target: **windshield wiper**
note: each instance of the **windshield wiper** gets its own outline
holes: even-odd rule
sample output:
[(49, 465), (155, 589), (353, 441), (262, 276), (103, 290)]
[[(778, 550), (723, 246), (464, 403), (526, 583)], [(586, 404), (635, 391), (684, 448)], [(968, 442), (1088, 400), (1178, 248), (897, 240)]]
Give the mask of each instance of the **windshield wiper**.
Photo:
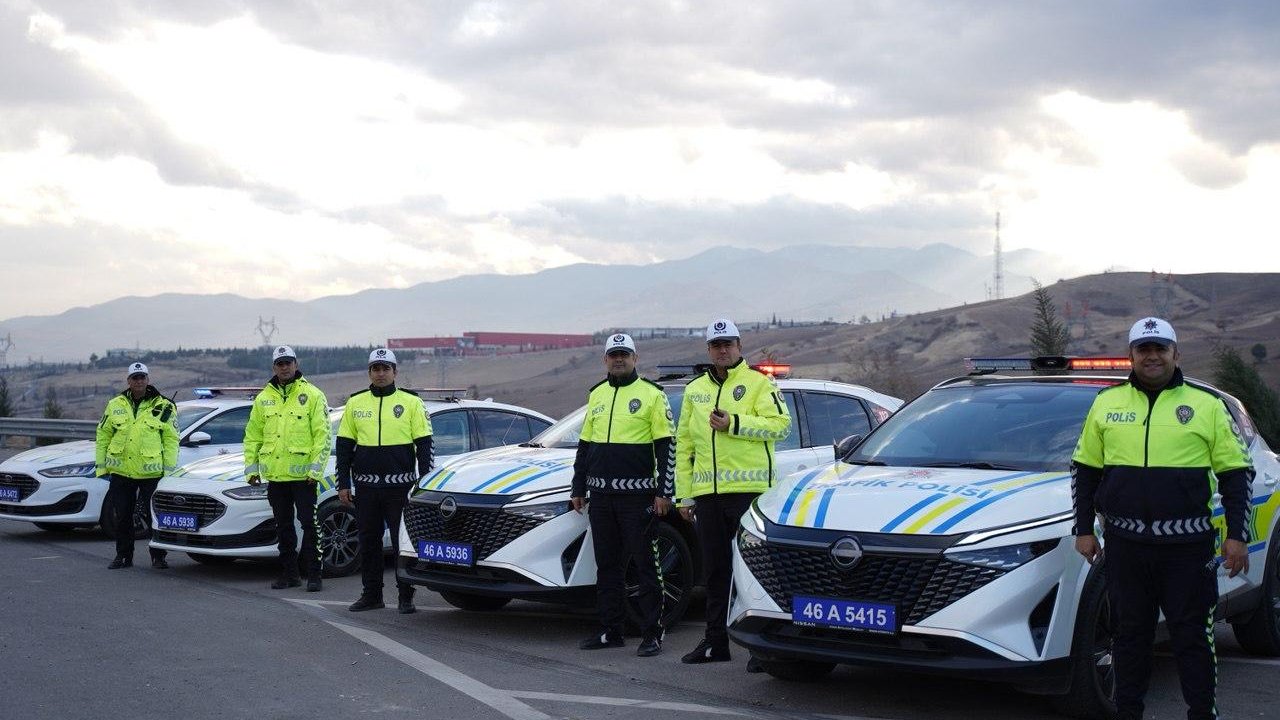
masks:
[(544, 448), (545, 446), (539, 443), (530, 441), (530, 442), (519, 443), (518, 447), (539, 448)]
[(976, 461), (974, 462), (942, 462), (925, 464), (920, 467), (935, 468), (961, 468), (1016, 471), (1023, 469), (1019, 467), (982, 461)]
[(887, 464), (883, 461), (875, 460), (842, 460), (841, 462), (848, 464), (868, 466), (884, 466)]

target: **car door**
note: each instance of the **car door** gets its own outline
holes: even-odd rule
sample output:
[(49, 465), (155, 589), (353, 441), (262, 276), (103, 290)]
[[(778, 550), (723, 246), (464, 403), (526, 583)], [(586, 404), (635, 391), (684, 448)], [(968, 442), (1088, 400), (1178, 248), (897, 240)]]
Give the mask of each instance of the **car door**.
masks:
[(485, 410), (473, 409), (472, 412), (479, 443), (478, 449), (503, 446), (527, 442), (533, 435), (528, 419), (522, 414), (497, 410)]
[(818, 462), (825, 463), (835, 461), (834, 446), (844, 438), (855, 434), (865, 437), (872, 428), (872, 421), (862, 401), (855, 397), (827, 392), (805, 391), (803, 395), (804, 411), (809, 441), (818, 456)]
[[(220, 413), (213, 413), (194, 424), (186, 434), (179, 448), (179, 465), (210, 456), (239, 452), (243, 450), (244, 433), (252, 407), (247, 405), (242, 407), (234, 407)], [(209, 435), (208, 442), (198, 445), (187, 445), (188, 439), (198, 432)]]
[(432, 443), (437, 468), (443, 458), (473, 450), (471, 420), (466, 410), (459, 408), (436, 413), (430, 416), (432, 428)]
[(775, 443), (775, 460), (778, 472), (777, 477), (781, 478), (795, 472), (813, 467), (819, 462), (817, 454), (808, 438), (809, 432), (806, 426), (803, 410), (799, 403), (798, 392), (784, 389), (782, 393), (792, 420), (792, 430), (786, 439)]
[[(1260, 584), (1267, 570), (1265, 560), (1275, 520), (1273, 515), (1265, 515), (1262, 511), (1266, 505), (1266, 500), (1277, 491), (1277, 484), (1280, 480), (1280, 463), (1256, 429), (1248, 414), (1235, 398), (1224, 398), (1232, 417), (1252, 455), (1255, 473), (1251, 489), (1254, 508), (1250, 542), (1250, 565), (1246, 574), (1251, 584)], [(1234, 580), (1227, 577), (1227, 571), (1220, 566), (1218, 572), (1220, 595), (1236, 589), (1240, 582), (1238, 578)], [(1215, 511), (1216, 515), (1222, 512), (1219, 506)]]

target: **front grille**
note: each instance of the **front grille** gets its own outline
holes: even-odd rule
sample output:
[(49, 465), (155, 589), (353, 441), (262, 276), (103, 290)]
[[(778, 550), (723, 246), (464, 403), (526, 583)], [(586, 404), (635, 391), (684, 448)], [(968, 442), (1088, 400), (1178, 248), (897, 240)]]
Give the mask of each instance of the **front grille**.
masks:
[(23, 505), (4, 503), (0, 503), (0, 513), (28, 517), (37, 517), (52, 516), (78, 513), (84, 510), (88, 494), (84, 491), (76, 491), (55, 503), (47, 505)]
[(18, 488), (19, 500), (23, 500), (36, 492), (40, 485), (38, 481), (31, 477), (26, 475), (9, 473), (0, 473), (0, 486), (10, 487), (14, 487)]
[(182, 533), (160, 530), (153, 530), (153, 538), (159, 542), (198, 549), (231, 549), (270, 546), (278, 545), (278, 537), (274, 519), (268, 519), (252, 529), (244, 533), (229, 535), (214, 535), (194, 533)]
[(957, 563), (934, 556), (921, 557), (868, 554), (849, 572), (836, 568), (826, 549), (806, 549), (766, 544), (741, 548), (742, 557), (752, 573), (779, 607), (789, 612), (793, 595), (813, 595), (894, 604), (903, 623), (914, 624), (1003, 575), (1006, 571)]
[(158, 492), (153, 493), (152, 504), (155, 511), (195, 514), (199, 519), (199, 527), (204, 528), (220, 518), (226, 512), (226, 506), (221, 502), (208, 496), (190, 493)]
[(459, 507), (454, 515), (447, 520), (441, 517), (437, 504), (409, 503), (404, 514), (407, 531), (416, 548), (418, 540), (427, 540), (466, 543), (472, 545), (474, 558), (478, 561), (483, 560), (512, 541), (540, 525), (544, 521), (504, 512), (499, 509), (482, 509)]

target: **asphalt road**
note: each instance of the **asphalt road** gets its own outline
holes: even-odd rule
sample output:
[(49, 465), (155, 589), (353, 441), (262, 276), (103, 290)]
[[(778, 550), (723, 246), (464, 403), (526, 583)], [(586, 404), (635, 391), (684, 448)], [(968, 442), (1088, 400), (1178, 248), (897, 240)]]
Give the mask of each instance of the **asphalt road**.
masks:
[[(1047, 701), (1003, 686), (843, 667), (818, 684), (792, 684), (745, 672), (745, 652), (735, 647), (732, 663), (685, 667), (678, 658), (702, 636), (696, 617), (669, 631), (664, 654), (650, 660), (634, 657), (635, 639), (624, 650), (577, 651), (577, 642), (593, 630), (592, 614), (518, 602), (497, 613), (469, 613), (449, 607), (435, 594), (418, 592), (418, 614), (401, 616), (392, 609), (355, 614), (344, 609), (359, 593), (358, 577), (327, 580), (323, 593), (269, 590), (276, 569), (269, 564), (243, 562), (208, 568), (175, 553), (166, 572), (146, 567), (107, 571), (113, 545), (94, 531), (48, 534), (26, 523), (0, 522), (0, 717), (23, 719), (113, 717), (200, 720), (207, 718), (430, 718), (542, 720), (546, 718), (865, 718), (983, 720), (1056, 718)], [(1280, 661), (1248, 658), (1236, 646), (1227, 627), (1219, 629), (1221, 713), (1224, 718), (1275, 717), (1280, 693)], [(1150, 718), (1180, 718), (1184, 714), (1171, 658), (1158, 656), (1147, 710)], [(387, 599), (394, 600), (390, 574)], [(147, 557), (141, 542), (136, 557)]]

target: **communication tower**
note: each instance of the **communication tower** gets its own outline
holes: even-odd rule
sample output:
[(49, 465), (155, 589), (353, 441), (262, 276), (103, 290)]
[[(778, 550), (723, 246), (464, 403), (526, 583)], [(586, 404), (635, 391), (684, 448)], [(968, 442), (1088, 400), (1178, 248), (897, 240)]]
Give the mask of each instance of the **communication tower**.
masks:
[(13, 348), (13, 343), (11, 337), (11, 333), (8, 333), (0, 342), (0, 368), (7, 367), (7, 352)]
[(1000, 214), (998, 211), (996, 215), (995, 230), (994, 259), (994, 289), (995, 299), (999, 300), (1004, 298), (1004, 278), (1002, 252), (1000, 233)]
[(1092, 329), (1090, 324), (1088, 300), (1086, 300), (1074, 309), (1070, 301), (1066, 301), (1063, 315), (1068, 335), (1069, 344), (1082, 354), (1087, 352), (1085, 347), (1086, 341), (1092, 337)]
[(262, 346), (269, 346), (273, 343), (271, 341), (278, 329), (274, 317), (268, 321), (259, 316), (258, 324), (256, 330), (262, 338)]
[(1168, 319), (1174, 295), (1174, 287), (1172, 274), (1168, 273), (1161, 275), (1153, 270), (1150, 277), (1150, 285), (1151, 301), (1154, 315), (1161, 318)]

